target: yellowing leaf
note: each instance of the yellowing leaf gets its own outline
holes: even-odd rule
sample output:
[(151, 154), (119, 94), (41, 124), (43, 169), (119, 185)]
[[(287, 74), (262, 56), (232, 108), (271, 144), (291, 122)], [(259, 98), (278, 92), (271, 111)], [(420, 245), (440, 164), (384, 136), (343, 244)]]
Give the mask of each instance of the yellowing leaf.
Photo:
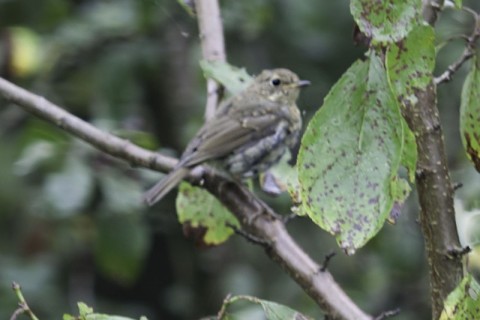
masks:
[(189, 228), (199, 229), (203, 234), (203, 242), (208, 245), (217, 245), (227, 240), (233, 234), (233, 230), (229, 225), (239, 227), (239, 222), (219, 201), (204, 189), (198, 188), (185, 182), (180, 184), (179, 193), (176, 200), (176, 204), (177, 212), (180, 223), (187, 224)]

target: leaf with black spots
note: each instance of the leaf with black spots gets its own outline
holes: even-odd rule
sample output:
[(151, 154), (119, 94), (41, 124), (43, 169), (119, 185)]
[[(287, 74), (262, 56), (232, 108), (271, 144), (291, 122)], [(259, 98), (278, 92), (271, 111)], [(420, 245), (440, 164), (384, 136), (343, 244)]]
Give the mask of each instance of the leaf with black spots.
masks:
[(389, 87), (384, 66), (380, 57), (370, 52), (368, 61), (356, 61), (336, 84), (325, 99), (324, 104), (315, 115), (308, 126), (302, 140), (298, 161), (298, 169), (303, 209), (314, 222), (327, 231), (335, 235), (340, 246), (350, 254), (363, 245), (379, 231), (390, 214), (394, 204), (405, 198), (403, 182), (397, 177), (405, 144), (405, 125), (396, 99)]
[(362, 0), (352, 0), (350, 3), (350, 10), (361, 32), (368, 38), (375, 42), (387, 43), (396, 42), (404, 38), (422, 19), (422, 0), (386, 0), (382, 1)]
[(460, 112), (460, 128), (463, 144), (469, 158), (474, 164), (477, 171), (480, 172), (480, 72), (478, 64), (478, 59), (472, 65), (471, 69), (466, 79), (462, 90)]

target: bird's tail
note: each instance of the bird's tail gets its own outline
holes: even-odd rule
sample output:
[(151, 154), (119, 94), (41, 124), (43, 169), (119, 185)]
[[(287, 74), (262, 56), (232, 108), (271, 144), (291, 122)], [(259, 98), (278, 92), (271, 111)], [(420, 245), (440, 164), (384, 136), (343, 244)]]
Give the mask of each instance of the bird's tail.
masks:
[(181, 180), (185, 178), (188, 174), (190, 170), (186, 168), (182, 167), (176, 168), (146, 192), (144, 196), (144, 201), (150, 206), (162, 199), (169, 191), (179, 184)]

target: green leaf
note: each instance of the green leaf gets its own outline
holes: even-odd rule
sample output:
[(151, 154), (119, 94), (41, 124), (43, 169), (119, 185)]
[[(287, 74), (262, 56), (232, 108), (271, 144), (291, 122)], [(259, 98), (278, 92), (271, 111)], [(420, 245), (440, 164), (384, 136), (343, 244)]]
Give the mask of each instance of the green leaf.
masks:
[(46, 47), (41, 44), (41, 38), (31, 29), (23, 27), (10, 27), (8, 29), (11, 52), (13, 52), (9, 58), (10, 60), (10, 71), (17, 77), (25, 77), (35, 73), (39, 70), (44, 52), (41, 51)]
[(355, 21), (362, 32), (374, 42), (396, 42), (402, 39), (412, 30), (415, 25), (419, 24), (422, 18), (422, 0), (387, 0), (383, 1), (361, 0), (352, 0), (350, 3), (350, 9)]
[(463, 0), (454, 0), (455, 6), (456, 8), (461, 9), (463, 5)]
[(85, 164), (83, 160), (76, 154), (72, 153), (66, 160), (65, 166), (61, 171), (51, 175), (47, 179), (44, 188), (44, 198), (50, 206), (54, 208), (57, 213), (66, 216), (76, 213), (87, 204), (92, 191), (93, 179), (93, 174), (90, 167)]
[(203, 242), (207, 245), (217, 245), (224, 242), (233, 234), (233, 229), (227, 225), (239, 226), (239, 222), (218, 200), (205, 190), (192, 186), (186, 182), (180, 183), (179, 192), (176, 201), (176, 208), (180, 223), (187, 224), (189, 228), (198, 229), (202, 234)]
[(195, 13), (194, 0), (177, 0), (177, 1), (182, 7), (191, 17), (195, 17)]
[[(77, 305), (79, 310), (79, 317), (75, 317), (71, 315), (67, 314), (63, 314), (63, 320), (72, 320), (76, 319), (81, 320), (134, 320), (134, 319), (126, 317), (106, 314), (94, 313), (93, 308), (89, 307), (84, 303), (80, 301)], [(147, 320), (147, 318), (143, 316), (139, 319), (142, 320)]]
[(480, 304), (480, 285), (473, 279), (471, 275), (467, 275), (452, 293), (450, 293), (444, 303), (444, 308), (439, 320), (452, 320), (456, 319), (460, 320), (469, 319), (480, 319), (480, 308), (478, 307)]
[(412, 30), (408, 37), (396, 43), (389, 46), (386, 56), (386, 64), (389, 83), (402, 106), (414, 106), (417, 102), (416, 92), (420, 90), (425, 90), (432, 82), (432, 74), (435, 64), (435, 47), (434, 43), (435, 37), (433, 28), (430, 26), (418, 26)]
[(266, 320), (305, 320), (314, 319), (301, 314), (301, 313), (286, 306), (273, 302), (256, 298), (252, 296), (235, 296), (225, 300), (222, 309), (221, 316), (218, 318), (221, 320), (230, 319), (234, 319), (237, 317), (232, 317), (231, 314), (225, 314), (225, 311), (228, 307), (245, 301), (251, 304), (259, 305), (263, 310), (264, 315)]
[(350, 254), (363, 245), (378, 232), (389, 215), (394, 203), (399, 197), (394, 185), (404, 146), (404, 127), (398, 104), (388, 86), (385, 71), (380, 57), (370, 52), (370, 60), (355, 62), (335, 85), (325, 99), (324, 104), (314, 116), (307, 128), (302, 140), (298, 160), (298, 168), (303, 208), (311, 219), (321, 227), (336, 236), (338, 244)]
[(98, 176), (101, 190), (104, 197), (104, 205), (111, 211), (117, 213), (127, 213), (137, 212), (143, 208), (142, 199), (143, 190), (137, 181), (127, 176), (123, 173), (110, 169), (105, 168)]
[(246, 72), (244, 68), (238, 68), (231, 65), (225, 62), (217, 61), (211, 61), (201, 60), (200, 65), (206, 78), (211, 78), (222, 84), (231, 94), (236, 94), (245, 89), (254, 79)]
[(395, 223), (397, 219), (401, 212), (401, 208), (403, 204), (409, 195), (411, 190), (410, 186), (407, 181), (398, 177), (393, 177), (391, 187), (391, 192), (394, 202), (393, 206), (388, 219), (389, 223)]
[[(476, 243), (478, 244), (470, 247), (471, 249), (467, 256), (466, 262), (468, 272), (470, 273), (477, 283), (480, 281), (480, 244)], [(478, 233), (478, 228), (477, 231)]]
[(128, 317), (112, 315), (95, 313), (93, 313), (84, 318), (86, 319), (84, 320), (136, 320)]
[(97, 238), (95, 244), (95, 260), (101, 270), (105, 276), (123, 284), (130, 284), (135, 281), (142, 267), (150, 245), (150, 237), (148, 228), (144, 224), (140, 215), (120, 215), (110, 215), (99, 218), (97, 222)]
[(466, 77), (461, 96), (460, 117), (460, 129), (462, 138), (462, 142), (469, 158), (474, 164), (477, 171), (480, 172), (480, 72), (477, 61), (474, 61), (467, 77)]
[(85, 303), (81, 302), (80, 301), (77, 305), (79, 310), (79, 315), (84, 317), (89, 314), (92, 313), (93, 313), (93, 308), (89, 307)]
[(57, 156), (58, 158), (58, 153), (56, 149), (54, 143), (42, 140), (38, 140), (26, 146), (22, 153), (16, 162), (14, 166), (15, 174), (23, 176), (26, 175), (31, 174), (45, 163)]
[[(425, 90), (432, 83), (433, 71), (435, 64), (434, 30), (428, 25), (415, 27), (406, 38), (388, 47), (386, 55), (386, 64), (388, 80), (392, 91), (393, 91), (402, 107), (415, 106), (418, 100), (416, 96), (416, 92)], [(403, 125), (405, 129), (405, 139), (401, 163), (408, 170), (410, 182), (414, 182), (417, 157), (416, 141), (414, 135), (403, 120)]]

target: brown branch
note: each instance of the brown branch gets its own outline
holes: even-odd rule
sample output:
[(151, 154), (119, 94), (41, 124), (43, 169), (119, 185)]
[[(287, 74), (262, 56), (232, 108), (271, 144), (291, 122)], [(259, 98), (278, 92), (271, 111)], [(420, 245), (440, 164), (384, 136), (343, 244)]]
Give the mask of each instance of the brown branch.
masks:
[[(262, 201), (257, 198), (247, 189), (242, 186), (228, 182), (217, 176), (212, 176), (206, 179), (205, 187), (221, 201), (241, 222), (243, 228), (254, 238), (261, 239), (261, 243), (267, 243), (267, 254), (282, 267), (322, 308), (332, 319), (370, 319), (371, 317), (367, 315), (354, 304), (333, 279), (330, 273), (325, 271), (321, 272), (322, 268), (309, 257), (294, 241), (287, 232), (284, 224), (277, 214)], [(224, 44), (223, 30), (218, 0), (195, 0), (203, 54), (203, 58), (207, 60), (226, 60)], [(207, 119), (213, 116), (219, 100), (219, 85), (214, 81), (209, 79), (207, 85), (207, 104), (205, 114)]]
[(447, 165), (443, 135), (436, 103), (436, 87), (432, 82), (426, 90), (417, 92), (418, 104), (413, 106), (406, 106), (405, 117), (410, 129), (415, 133), (418, 152), (418, 157), (416, 173), (416, 184), (421, 211), (420, 218), (425, 244), (429, 268), (433, 319), (438, 319), (443, 309), (443, 301), (459, 282), (462, 276), (462, 261), (449, 253), (460, 247), (455, 221), (453, 202), (453, 187)]
[[(223, 26), (220, 13), (219, 5), (217, 0), (195, 0), (195, 8), (197, 13), (199, 30), (203, 58), (208, 61), (219, 61), (226, 62), (226, 57), (223, 33)], [(214, 114), (217, 106), (221, 98), (220, 92), (222, 91), (222, 86), (213, 79), (207, 79), (207, 100), (205, 110), (205, 119), (210, 119)]]
[(204, 187), (221, 201), (240, 221), (246, 231), (268, 244), (266, 251), (270, 258), (281, 266), (317, 303), (329, 316), (329, 319), (372, 319), (372, 317), (364, 313), (345, 293), (339, 286), (328, 271), (321, 271), (321, 267), (308, 256), (289, 235), (281, 219), (272, 214), (272, 209), (254, 195), (244, 186), (226, 180), (218, 175), (210, 176), (207, 171)]
[[(421, 211), (420, 216), (422, 231), (424, 237), (430, 278), (432, 309), (432, 319), (438, 319), (443, 309), (443, 302), (451, 291), (457, 286), (462, 276), (462, 262), (458, 257), (453, 257), (450, 253), (461, 248), (456, 227), (453, 200), (454, 192), (447, 164), (443, 135), (436, 103), (436, 86), (432, 77), (432, 81), (426, 89), (416, 92), (418, 103), (414, 105), (407, 105), (403, 112), (410, 129), (414, 132), (416, 139), (418, 156), (416, 172), (416, 184)], [(423, 0), (424, 15), (429, 24), (434, 25), (438, 13), (443, 6), (443, 0)]]
[[(193, 169), (189, 177), (191, 182), (198, 184), (202, 181), (204, 186), (238, 217), (244, 229), (271, 244), (267, 251), (268, 255), (282, 267), (315, 301), (327, 313), (334, 319), (371, 319), (371, 317), (358, 308), (338, 285), (329, 272), (320, 272), (321, 267), (316, 263), (295, 243), (286, 230), (284, 224), (270, 208), (244, 187), (233, 183), (208, 168)], [(12, 102), (17, 104), (27, 111), (45, 120), (58, 126), (73, 135), (96, 147), (100, 150), (113, 156), (124, 160), (135, 166), (145, 167), (164, 172), (171, 170), (175, 164), (176, 160), (144, 149), (92, 126), (43, 98), (0, 78), (0, 95)]]

